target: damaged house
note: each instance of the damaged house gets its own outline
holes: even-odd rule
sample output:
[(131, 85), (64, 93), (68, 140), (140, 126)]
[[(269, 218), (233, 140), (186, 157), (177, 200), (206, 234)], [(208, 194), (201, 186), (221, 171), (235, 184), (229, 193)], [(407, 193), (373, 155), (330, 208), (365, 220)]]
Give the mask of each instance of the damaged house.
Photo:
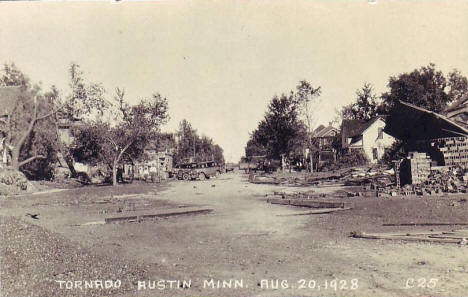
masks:
[(465, 96), (441, 113), (436, 113), (408, 103), (400, 101), (393, 110), (387, 122), (385, 132), (403, 141), (407, 151), (421, 152), (426, 153), (436, 166), (458, 166), (464, 168), (468, 168), (468, 125), (465, 120), (468, 115), (468, 101)]
[(342, 148), (346, 153), (355, 150), (362, 150), (370, 161), (371, 163), (375, 163), (383, 157), (385, 150), (391, 146), (396, 139), (384, 131), (386, 124), (386, 120), (384, 116), (377, 116), (369, 120), (343, 120), (342, 125)]
[(434, 188), (437, 192), (442, 191), (456, 191), (462, 189), (460, 178), (467, 182), (468, 162), (468, 124), (467, 120), (468, 112), (468, 101), (466, 95), (439, 114), (417, 106), (401, 101), (394, 107), (388, 120), (385, 131), (403, 142), (404, 151), (408, 152), (408, 158), (401, 160), (395, 160), (395, 168), (397, 175), (397, 185), (414, 184), (422, 184), (431, 179), (430, 183), (435, 184)]

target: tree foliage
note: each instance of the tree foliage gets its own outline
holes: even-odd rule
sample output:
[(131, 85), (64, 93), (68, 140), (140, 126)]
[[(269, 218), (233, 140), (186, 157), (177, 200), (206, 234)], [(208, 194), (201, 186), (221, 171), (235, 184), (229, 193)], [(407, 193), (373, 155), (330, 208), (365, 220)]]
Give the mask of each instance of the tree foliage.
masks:
[(213, 140), (205, 135), (199, 136), (197, 132), (188, 121), (185, 119), (179, 123), (179, 129), (176, 133), (178, 141), (177, 142), (174, 158), (175, 163), (180, 163), (185, 162), (191, 159), (196, 162), (209, 161), (214, 161), (222, 165), (225, 161), (222, 148), (219, 145), (215, 144)]
[(130, 106), (124, 101), (124, 91), (120, 89), (116, 89), (117, 94), (116, 99), (121, 114), (113, 125), (99, 120), (95, 121), (90, 121), (78, 130), (75, 136), (73, 154), (77, 160), (94, 165), (98, 164), (102, 164), (106, 166), (108, 170), (112, 172), (113, 184), (117, 184), (116, 176), (117, 168), (125, 160), (137, 160), (143, 156), (145, 147), (152, 140), (156, 138), (162, 124), (166, 123), (168, 119), (168, 108), (167, 99), (158, 94), (153, 94), (149, 99), (143, 99), (138, 105)]
[(299, 118), (298, 102), (293, 93), (289, 95), (282, 94), (279, 98), (278, 96), (273, 97), (269, 104), (263, 120), (259, 123), (257, 129), (252, 132), (251, 136), (246, 148), (246, 157), (264, 153), (270, 158), (279, 160), (282, 154), (288, 156), (296, 151), (299, 143), (302, 145), (306, 138), (306, 129), (304, 124)]
[(378, 114), (379, 110), (379, 101), (378, 96), (374, 93), (373, 86), (369, 83), (366, 82), (361, 89), (356, 90), (356, 100), (352, 103), (343, 107), (341, 111), (342, 119), (347, 119), (368, 120), (372, 118)]
[(5, 64), (3, 68), (2, 75), (0, 79), (0, 86), (5, 87), (11, 87), (15, 86), (19, 88), (20, 92), (9, 114), (0, 122), (0, 137), (8, 153), (9, 164), (14, 169), (23, 171), (29, 178), (40, 179), (52, 177), (53, 165), (56, 161), (57, 143), (57, 136), (55, 129), (55, 117), (53, 117), (57, 110), (57, 102), (59, 95), (56, 88), (52, 87), (50, 91), (43, 93), (40, 87), (31, 83), (29, 78), (23, 73), (13, 64)]
[(63, 110), (65, 115), (70, 119), (78, 118), (81, 119), (89, 119), (98, 116), (102, 116), (105, 110), (111, 106), (104, 97), (105, 93), (104, 87), (100, 84), (86, 81), (84, 77), (84, 73), (79, 65), (75, 63), (72, 63), (69, 68), (69, 94), (66, 96), (64, 104), (65, 105)]
[(428, 66), (424, 66), (409, 73), (404, 73), (397, 76), (390, 77), (388, 84), (389, 91), (382, 94), (383, 104), (381, 110), (388, 113), (398, 100), (404, 101), (435, 112), (441, 112), (452, 102), (467, 93), (468, 85), (466, 77), (462, 76), (458, 70), (454, 70), (445, 77), (442, 71), (436, 69), (435, 65), (431, 63)]

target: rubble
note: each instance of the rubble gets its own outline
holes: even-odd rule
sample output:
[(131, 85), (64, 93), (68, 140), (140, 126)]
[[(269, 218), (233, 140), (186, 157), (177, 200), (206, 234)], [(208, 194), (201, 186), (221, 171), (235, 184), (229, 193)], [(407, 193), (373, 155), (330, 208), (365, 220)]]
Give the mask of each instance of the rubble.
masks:
[(24, 174), (18, 171), (10, 169), (0, 169), (0, 195), (8, 195), (24, 193), (30, 193), (36, 190), (33, 184), (26, 178)]
[(423, 182), (416, 184), (407, 184), (398, 189), (397, 184), (384, 187), (377, 187), (377, 196), (417, 195), (416, 196), (438, 195), (459, 194), (468, 193), (468, 171), (465, 169), (455, 167), (443, 166), (432, 166), (430, 172)]

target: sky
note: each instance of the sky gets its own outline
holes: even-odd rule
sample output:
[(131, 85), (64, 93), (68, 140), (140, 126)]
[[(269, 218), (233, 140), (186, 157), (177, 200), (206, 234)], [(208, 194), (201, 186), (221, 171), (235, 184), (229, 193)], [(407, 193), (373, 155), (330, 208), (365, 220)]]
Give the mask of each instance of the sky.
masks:
[(300, 80), (307, 80), (314, 86), (321, 86), (322, 92), (314, 113), (315, 125), (327, 124), (336, 117), (336, 109), (355, 100), (355, 92), (366, 82), (372, 83), (378, 94), (386, 90), (387, 78), (433, 63), (446, 74), (455, 67), (468, 76), (468, 1), (448, 0), (378, 0), (372, 5), (364, 0), (270, 0), (192, 1), (173, 0), (148, 2), (139, 1), (103, 2), (0, 2), (0, 63), (13, 62), (35, 82), (41, 82), (45, 89), (54, 84), (66, 94), (69, 65), (74, 62), (80, 65), (87, 79), (104, 85), (108, 97), (112, 98), (115, 87), (125, 88), (128, 102), (134, 103), (157, 92), (168, 98), (171, 120), (162, 130), (175, 132), (181, 119), (187, 119), (199, 133), (210, 137), (223, 148), (226, 160), (237, 162), (244, 153), (244, 148), (249, 136), (263, 117), (269, 102), (273, 96), (293, 90)]

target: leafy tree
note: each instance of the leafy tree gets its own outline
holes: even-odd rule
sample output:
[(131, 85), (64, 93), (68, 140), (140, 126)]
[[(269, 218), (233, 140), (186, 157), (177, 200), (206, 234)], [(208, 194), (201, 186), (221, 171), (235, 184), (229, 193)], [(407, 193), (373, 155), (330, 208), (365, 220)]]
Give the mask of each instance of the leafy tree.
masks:
[(448, 74), (448, 80), (440, 70), (436, 69), (434, 64), (430, 63), (428, 66), (424, 66), (409, 73), (400, 74), (399, 76), (390, 78), (388, 84), (389, 91), (382, 95), (383, 104), (382, 111), (388, 113), (397, 101), (401, 100), (432, 111), (441, 112), (453, 101), (467, 93), (467, 82), (466, 78), (462, 76), (457, 69)]
[(378, 114), (379, 108), (379, 100), (377, 96), (374, 92), (371, 84), (366, 82), (361, 89), (356, 90), (356, 101), (342, 108), (341, 113), (342, 119), (347, 119), (368, 120), (372, 118)]
[(177, 142), (177, 150), (174, 159), (175, 163), (180, 163), (185, 161), (190, 158), (195, 158), (196, 144), (198, 136), (196, 130), (192, 128), (192, 125), (185, 119), (179, 123), (179, 129), (176, 133), (178, 141)]
[(223, 149), (210, 138), (206, 136), (199, 136), (196, 131), (188, 121), (185, 119), (179, 123), (179, 129), (176, 133), (178, 139), (177, 144), (177, 149), (174, 158), (175, 163), (180, 163), (191, 159), (196, 162), (209, 161), (214, 161), (220, 164), (224, 163)]
[(452, 69), (454, 70), (448, 74), (448, 87), (449, 85), (448, 95), (451, 100), (452, 101), (456, 101), (458, 100), (466, 94), (468, 94), (468, 79), (460, 73), (460, 71), (456, 69)]
[(294, 150), (296, 146), (298, 138), (306, 139), (306, 129), (303, 123), (299, 118), (298, 109), (298, 103), (292, 93), (288, 96), (283, 94), (279, 97), (273, 97), (268, 106), (268, 108), (263, 120), (259, 124), (257, 129), (252, 133), (251, 137), (250, 146), (252, 144), (258, 148), (264, 148), (268, 157), (274, 159), (279, 160), (284, 153), (288, 157)]
[(83, 119), (89, 119), (97, 116), (101, 117), (106, 109), (110, 108), (110, 103), (104, 98), (105, 90), (103, 86), (97, 83), (87, 82), (84, 77), (84, 73), (79, 65), (75, 63), (72, 63), (69, 68), (70, 79), (69, 84), (70, 93), (66, 96), (64, 104), (64, 111), (62, 115), (67, 117), (72, 120), (76, 118)]
[[(69, 75), (69, 90), (67, 95), (60, 99), (64, 107), (56, 116), (56, 122), (67, 121), (70, 123), (77, 121), (84, 121), (93, 120), (103, 117), (104, 113), (110, 109), (111, 105), (104, 97), (105, 93), (104, 87), (100, 84), (86, 81), (84, 74), (79, 65), (73, 62), (70, 66), (68, 71)], [(59, 150), (67, 164), (71, 172), (72, 176), (76, 176), (77, 174), (74, 168), (74, 160), (72, 155), (70, 143), (65, 143), (61, 141), (59, 143)], [(59, 126), (57, 124), (57, 134), (59, 130)]]
[(168, 108), (167, 99), (158, 94), (154, 94), (148, 99), (142, 100), (138, 105), (130, 106), (124, 100), (124, 91), (116, 88), (116, 100), (120, 112), (119, 116), (114, 123), (110, 124), (99, 120), (95, 121), (91, 121), (77, 131), (74, 143), (73, 155), (79, 160), (92, 164), (96, 164), (103, 163), (112, 173), (113, 185), (117, 185), (117, 168), (124, 159), (134, 160), (143, 156), (145, 147), (150, 141), (156, 138), (161, 125), (167, 122), (168, 116), (167, 112)]
[(57, 103), (58, 91), (53, 86), (51, 91), (42, 94), (40, 87), (36, 85), (32, 85), (28, 77), (23, 73), (13, 64), (4, 64), (3, 73), (0, 79), (0, 86), (7, 87), (17, 86), (20, 90), (19, 95), (9, 114), (0, 123), (0, 135), (3, 135), (3, 143), (7, 149), (11, 167), (16, 170), (23, 170), (29, 177), (38, 178), (50, 176), (51, 166), (55, 160), (57, 145), (57, 135), (53, 133), (55, 124), (54, 116), (58, 110)]
[(259, 142), (258, 134), (258, 130), (256, 130), (252, 132), (245, 148), (245, 153), (246, 157), (258, 156), (262, 156), (267, 154), (267, 148)]

